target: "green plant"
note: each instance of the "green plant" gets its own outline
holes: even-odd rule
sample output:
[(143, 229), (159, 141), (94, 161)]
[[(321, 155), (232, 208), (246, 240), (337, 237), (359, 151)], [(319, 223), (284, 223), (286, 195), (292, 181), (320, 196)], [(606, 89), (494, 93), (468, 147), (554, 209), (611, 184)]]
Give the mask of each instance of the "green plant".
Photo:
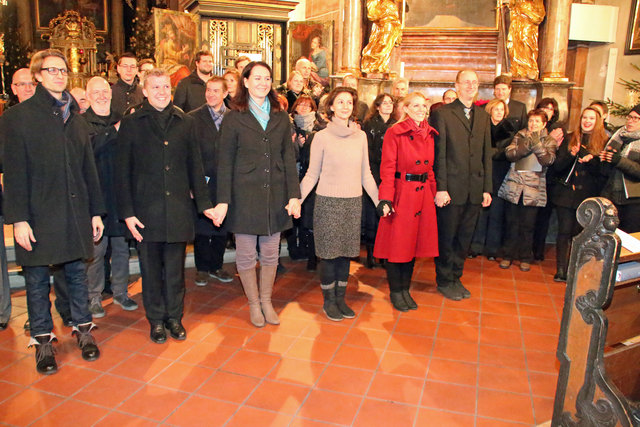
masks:
[[(621, 117), (626, 117), (634, 106), (632, 105), (630, 106), (614, 102), (614, 101), (608, 98), (605, 102), (609, 108), (609, 113), (614, 116)], [(628, 80), (623, 79), (619, 79), (617, 83), (621, 85), (626, 89), (631, 92), (640, 93), (640, 81), (634, 79)], [(640, 66), (635, 64), (631, 64), (635, 70), (640, 72)]]

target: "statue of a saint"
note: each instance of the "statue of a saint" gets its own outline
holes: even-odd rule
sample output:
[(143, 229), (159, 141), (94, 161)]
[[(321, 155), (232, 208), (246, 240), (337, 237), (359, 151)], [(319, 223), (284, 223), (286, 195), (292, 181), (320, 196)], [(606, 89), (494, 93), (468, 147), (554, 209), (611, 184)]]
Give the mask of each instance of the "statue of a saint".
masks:
[(372, 29), (368, 43), (363, 50), (362, 54), (361, 67), (362, 72), (367, 73), (388, 73), (392, 47), (400, 45), (402, 37), (401, 24), (398, 5), (402, 3), (402, 0), (367, 0), (368, 19), (373, 22)]
[(539, 70), (537, 63), (538, 53), (538, 27), (545, 15), (544, 0), (510, 0), (509, 4), (511, 21), (507, 41), (508, 50), (511, 63), (510, 70), (514, 78), (525, 78), (534, 80), (538, 78)]

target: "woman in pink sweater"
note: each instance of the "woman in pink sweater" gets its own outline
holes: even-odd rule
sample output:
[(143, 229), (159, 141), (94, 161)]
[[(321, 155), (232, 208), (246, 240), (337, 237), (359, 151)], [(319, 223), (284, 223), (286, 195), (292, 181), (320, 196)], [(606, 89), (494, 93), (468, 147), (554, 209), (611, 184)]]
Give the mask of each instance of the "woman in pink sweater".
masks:
[(311, 148), (309, 169), (301, 182), (302, 201), (317, 184), (313, 223), (314, 228), (316, 256), (322, 258), (321, 285), (324, 298), (323, 310), (329, 319), (335, 321), (355, 317), (355, 313), (344, 301), (349, 271), (350, 258), (358, 256), (360, 251), (360, 239), (362, 192), (363, 187), (376, 206), (378, 205), (378, 190), (369, 166), (367, 136), (354, 122), (354, 106), (357, 102), (357, 91), (347, 87), (337, 87), (329, 93), (326, 103), (329, 122), (326, 128), (315, 135)]

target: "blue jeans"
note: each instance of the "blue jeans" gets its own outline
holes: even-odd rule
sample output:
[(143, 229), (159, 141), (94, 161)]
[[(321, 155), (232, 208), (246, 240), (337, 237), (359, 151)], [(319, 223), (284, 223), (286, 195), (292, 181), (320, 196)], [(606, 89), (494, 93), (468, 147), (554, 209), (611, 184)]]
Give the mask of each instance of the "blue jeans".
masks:
[[(31, 332), (31, 337), (51, 333), (53, 329), (53, 323), (51, 315), (51, 304), (49, 296), (50, 291), (49, 266), (23, 266), (26, 285), (27, 301)], [(71, 316), (74, 325), (84, 324), (92, 321), (92, 316), (88, 309), (88, 294), (86, 270), (85, 263), (81, 260), (75, 260), (60, 265), (64, 270), (70, 302)]]

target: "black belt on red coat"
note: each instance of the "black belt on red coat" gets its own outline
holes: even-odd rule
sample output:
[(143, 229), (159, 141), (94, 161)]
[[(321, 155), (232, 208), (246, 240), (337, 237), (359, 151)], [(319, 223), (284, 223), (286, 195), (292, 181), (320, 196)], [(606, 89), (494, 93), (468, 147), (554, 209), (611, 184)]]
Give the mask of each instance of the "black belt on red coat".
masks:
[(404, 174), (400, 172), (395, 172), (395, 178), (400, 179), (404, 178), (407, 181), (412, 181), (425, 183), (428, 179), (428, 173), (418, 174)]

